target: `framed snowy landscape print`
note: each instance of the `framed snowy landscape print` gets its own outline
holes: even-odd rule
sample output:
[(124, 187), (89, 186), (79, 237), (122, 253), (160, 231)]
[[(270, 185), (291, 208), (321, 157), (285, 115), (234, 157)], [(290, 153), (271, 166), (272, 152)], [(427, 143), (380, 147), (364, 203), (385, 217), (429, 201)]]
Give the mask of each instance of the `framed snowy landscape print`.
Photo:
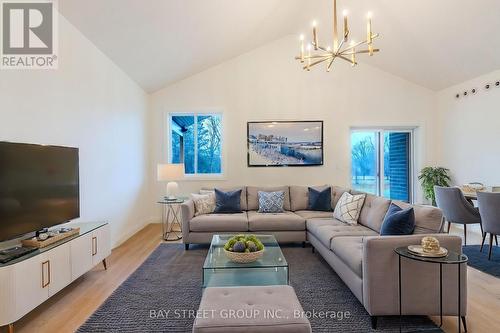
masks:
[(247, 151), (248, 167), (308, 166), (323, 165), (323, 121), (268, 121), (264, 122), (247, 122)]

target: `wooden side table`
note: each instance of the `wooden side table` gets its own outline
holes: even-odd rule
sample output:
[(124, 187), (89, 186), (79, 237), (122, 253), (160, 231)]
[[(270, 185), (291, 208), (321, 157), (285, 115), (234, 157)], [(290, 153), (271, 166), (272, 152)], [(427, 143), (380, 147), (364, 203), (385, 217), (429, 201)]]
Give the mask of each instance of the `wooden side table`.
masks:
[[(182, 227), (180, 219), (181, 214), (181, 210), (180, 208), (181, 204), (185, 202), (187, 198), (177, 198), (173, 200), (168, 200), (164, 198), (158, 201), (157, 203), (162, 205), (162, 236), (163, 240), (168, 241), (174, 241), (182, 239)], [(175, 230), (174, 227), (178, 227), (179, 231)]]

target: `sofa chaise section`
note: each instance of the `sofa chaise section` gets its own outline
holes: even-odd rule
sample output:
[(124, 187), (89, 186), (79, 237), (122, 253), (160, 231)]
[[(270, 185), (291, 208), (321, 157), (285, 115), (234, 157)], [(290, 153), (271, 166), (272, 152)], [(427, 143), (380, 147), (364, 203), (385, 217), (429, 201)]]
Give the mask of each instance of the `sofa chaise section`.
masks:
[[(406, 203), (393, 201), (393, 203), (403, 208), (414, 207), (416, 227), (413, 235), (404, 236), (379, 236), (383, 220), (391, 201), (386, 199), (368, 194), (359, 218), (358, 230), (353, 229), (351, 235), (347, 235), (340, 222), (333, 219), (313, 220), (306, 221), (308, 240), (311, 244), (323, 257), (350, 288), (374, 320), (376, 326), (376, 316), (399, 315), (398, 262), (398, 257), (393, 250), (398, 247), (419, 244), (423, 236), (431, 235), (439, 240), (441, 245), (454, 252), (461, 253), (461, 238), (440, 233), (442, 229), (443, 217), (440, 209), (430, 206), (410, 205)], [(402, 259), (402, 301), (403, 315), (439, 315), (439, 265)], [(453, 265), (449, 266), (443, 265), (443, 272), (443, 298), (443, 315), (458, 315), (458, 267)], [(461, 290), (462, 296), (461, 315), (465, 317), (467, 308), (466, 293), (466, 265), (461, 265)]]

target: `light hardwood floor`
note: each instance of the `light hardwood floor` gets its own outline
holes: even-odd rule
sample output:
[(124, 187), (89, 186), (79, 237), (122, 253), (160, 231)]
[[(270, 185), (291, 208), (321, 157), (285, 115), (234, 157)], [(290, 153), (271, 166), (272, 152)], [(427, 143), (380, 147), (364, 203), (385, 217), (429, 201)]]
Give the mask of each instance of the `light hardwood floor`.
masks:
[[(161, 242), (161, 228), (159, 224), (150, 224), (114, 250), (108, 260), (108, 270), (104, 271), (103, 267), (99, 265), (23, 318), (15, 324), (15, 332), (59, 333), (74, 332), (106, 299), (149, 255)], [(467, 319), (469, 332), (491, 332), (500, 331), (500, 279), (491, 276), (469, 267), (468, 274), (468, 314)], [(444, 323), (445, 332), (457, 332), (457, 322), (455, 317), (447, 317)], [(480, 242), (479, 232), (473, 229), (469, 234), (468, 239), (471, 244)], [(451, 233), (461, 235), (462, 230), (453, 226)]]
[[(470, 267), (468, 269), (468, 302), (467, 327), (469, 333), (483, 332), (487, 333), (500, 332), (500, 279)], [(481, 244), (481, 234), (479, 225), (476, 225), (467, 227), (467, 245)], [(447, 317), (444, 321), (443, 329), (447, 332), (458, 332), (458, 323), (456, 317)], [(450, 233), (463, 237), (463, 228), (458, 225), (452, 225)], [(435, 322), (439, 323), (439, 318), (433, 318)]]

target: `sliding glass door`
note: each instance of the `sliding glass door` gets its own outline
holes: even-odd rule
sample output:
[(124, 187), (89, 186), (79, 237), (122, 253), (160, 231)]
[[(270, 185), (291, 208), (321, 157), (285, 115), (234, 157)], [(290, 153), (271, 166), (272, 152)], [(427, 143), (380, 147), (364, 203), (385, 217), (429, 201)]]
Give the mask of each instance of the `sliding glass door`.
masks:
[(413, 130), (365, 129), (356, 129), (351, 132), (352, 188), (361, 191), (383, 196), (392, 199), (411, 202), (412, 198), (412, 138)]

